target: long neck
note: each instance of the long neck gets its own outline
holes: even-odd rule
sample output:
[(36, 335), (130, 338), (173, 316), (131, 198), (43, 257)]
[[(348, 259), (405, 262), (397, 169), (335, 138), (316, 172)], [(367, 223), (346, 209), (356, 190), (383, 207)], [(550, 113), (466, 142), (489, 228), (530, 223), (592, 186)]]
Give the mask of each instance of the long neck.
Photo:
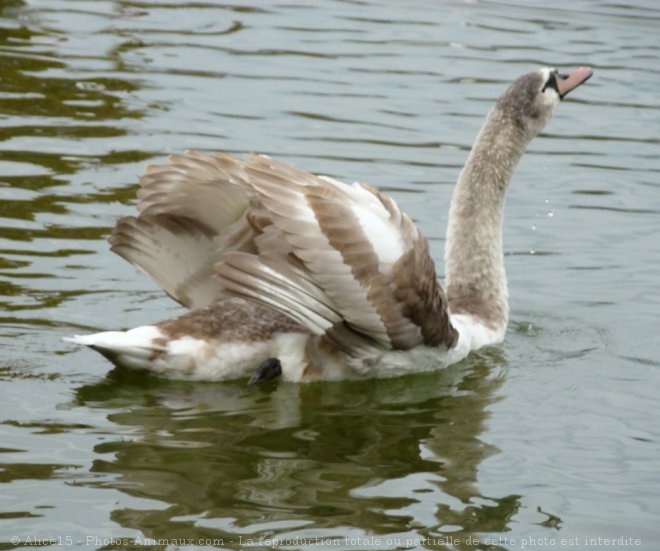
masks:
[(477, 138), (476, 142), (460, 175), (451, 202), (447, 234), (445, 259), (447, 292), (450, 310), (453, 314), (464, 313), (476, 317), (495, 330), (504, 330), (508, 320), (508, 296), (502, 244), (502, 223), (505, 192), (514, 170), (529, 140), (522, 128), (506, 117), (496, 107), (489, 115)]

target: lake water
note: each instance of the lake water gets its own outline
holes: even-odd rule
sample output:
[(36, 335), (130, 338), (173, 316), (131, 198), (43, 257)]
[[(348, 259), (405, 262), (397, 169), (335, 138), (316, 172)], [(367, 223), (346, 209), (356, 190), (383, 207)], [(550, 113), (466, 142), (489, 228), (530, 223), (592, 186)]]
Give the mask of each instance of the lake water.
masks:
[[(205, 546), (227, 549), (469, 549), (656, 550), (660, 548), (660, 138), (660, 8), (655, 1), (468, 2), (322, 1), (0, 0), (0, 549), (27, 547), (121, 549), (193, 549)], [(505, 245), (512, 318), (506, 342), (437, 373), (377, 381), (247, 387), (245, 382), (189, 384), (115, 370), (100, 356), (60, 341), (63, 335), (149, 323), (180, 312), (179, 307), (109, 249), (105, 239), (117, 218), (132, 213), (137, 178), (145, 164), (186, 148), (265, 153), (305, 169), (347, 180), (366, 180), (390, 192), (426, 233), (441, 269), (447, 208), (453, 185), (480, 124), (496, 97), (519, 75), (543, 64), (567, 68), (585, 64), (595, 67), (595, 77), (564, 101), (547, 130), (532, 144), (514, 178), (507, 203)]]

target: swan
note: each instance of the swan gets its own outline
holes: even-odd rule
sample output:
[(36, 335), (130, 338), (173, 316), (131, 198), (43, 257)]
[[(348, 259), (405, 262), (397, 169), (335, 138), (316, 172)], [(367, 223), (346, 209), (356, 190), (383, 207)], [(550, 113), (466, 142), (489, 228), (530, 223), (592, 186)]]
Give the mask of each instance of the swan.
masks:
[(465, 358), (471, 351), (503, 341), (508, 321), (508, 295), (502, 244), (502, 219), (505, 194), (513, 172), (527, 145), (546, 125), (561, 99), (592, 76), (592, 68), (580, 67), (566, 73), (546, 67), (525, 74), (511, 84), (488, 114), (458, 179), (450, 204), (445, 256), (445, 288), (441, 287), (425, 236), (388, 195), (365, 183), (346, 184), (330, 178), (307, 173), (260, 154), (241, 159), (222, 153), (211, 154), (192, 151), (170, 156), (166, 165), (148, 166), (140, 181), (138, 216), (119, 219), (109, 239), (112, 250), (143, 271), (174, 299), (191, 311), (180, 316), (125, 331), (109, 331), (67, 338), (97, 351), (117, 365), (150, 371), (171, 378), (211, 381), (247, 377), (252, 384), (277, 377), (294, 382), (392, 376), (441, 368)]

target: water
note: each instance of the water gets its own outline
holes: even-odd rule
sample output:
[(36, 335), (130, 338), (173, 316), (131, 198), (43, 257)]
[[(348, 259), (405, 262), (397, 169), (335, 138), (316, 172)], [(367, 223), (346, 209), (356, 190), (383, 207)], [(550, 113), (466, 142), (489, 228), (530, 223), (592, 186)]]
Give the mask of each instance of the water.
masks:
[[(550, 8), (535, 2), (255, 2), (5, 0), (0, 3), (0, 390), (0, 550), (25, 546), (162, 549), (190, 548), (263, 549), (286, 543), (288, 549), (657, 549), (660, 544), (660, 429), (658, 424), (660, 217), (658, 72), (660, 12), (655, 2), (610, 3), (560, 0)], [(244, 381), (221, 384), (186, 384), (112, 370), (103, 358), (60, 341), (71, 333), (139, 325), (173, 315), (180, 309), (108, 248), (105, 239), (117, 218), (132, 212), (137, 177), (145, 164), (186, 148), (266, 153), (305, 169), (343, 179), (369, 181), (390, 192), (430, 238), (434, 257), (441, 263), (447, 206), (456, 177), (489, 106), (512, 79), (538, 65), (574, 66), (592, 64), (596, 76), (564, 102), (544, 134), (533, 143), (516, 174), (508, 200), (505, 236), (512, 314), (506, 342), (445, 371), (393, 380), (247, 388)]]

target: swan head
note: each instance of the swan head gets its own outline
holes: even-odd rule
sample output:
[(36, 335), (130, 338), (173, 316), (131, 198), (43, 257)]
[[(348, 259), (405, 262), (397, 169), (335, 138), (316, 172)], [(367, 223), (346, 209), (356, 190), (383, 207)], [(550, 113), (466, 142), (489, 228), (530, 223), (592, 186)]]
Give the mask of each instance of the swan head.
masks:
[(585, 67), (580, 67), (571, 71), (561, 72), (556, 69), (546, 67), (528, 73), (518, 78), (498, 100), (497, 107), (504, 116), (510, 119), (527, 134), (529, 140), (540, 132), (551, 118), (557, 105), (567, 94), (590, 78), (593, 72), (591, 68)]

